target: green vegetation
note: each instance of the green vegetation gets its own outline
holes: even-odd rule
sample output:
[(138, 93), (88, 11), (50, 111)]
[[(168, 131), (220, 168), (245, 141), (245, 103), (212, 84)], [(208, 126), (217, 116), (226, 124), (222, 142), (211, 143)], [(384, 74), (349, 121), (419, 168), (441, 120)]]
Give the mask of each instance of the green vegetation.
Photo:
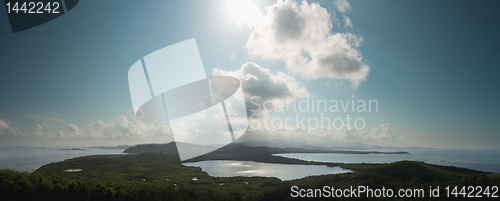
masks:
[[(293, 164), (321, 164), (331, 166), (339, 166), (357, 171), (356, 172), (334, 175), (310, 176), (305, 178), (289, 181), (282, 181), (276, 178), (256, 177), (212, 177), (197, 167), (190, 167), (182, 165), (177, 154), (157, 153), (150, 153), (118, 155), (85, 156), (43, 166), (33, 173), (23, 173), (10, 170), (0, 170), (0, 194), (4, 200), (40, 200), (46, 198), (52, 200), (290, 200), (291, 186), (297, 186), (302, 189), (320, 189), (324, 186), (333, 186), (340, 189), (361, 186), (368, 186), (372, 188), (410, 189), (422, 188), (427, 195), (429, 186), (440, 186), (441, 196), (446, 186), (498, 186), (500, 182), (500, 174), (494, 174), (460, 168), (431, 165), (420, 162), (404, 161), (388, 164), (344, 164), (311, 162), (274, 156), (269, 154), (244, 152), (235, 154), (229, 154), (235, 152), (213, 153), (191, 160), (198, 161), (210, 159), (239, 160)], [(63, 172), (68, 169), (84, 169), (80, 172)], [(371, 200), (366, 198), (357, 198), (357, 200)], [(430, 198), (421, 198), (416, 200), (427, 200)], [(448, 200), (442, 196), (440, 200)]]
[[(483, 190), (487, 186), (498, 186), (500, 183), (500, 174), (492, 174), (465, 169), (459, 168), (431, 165), (420, 162), (406, 161), (403, 161), (394, 163), (375, 166), (370, 168), (366, 168), (362, 171), (351, 173), (335, 175), (312, 176), (297, 180), (290, 181), (281, 186), (263, 194), (263, 200), (280, 200), (290, 198), (291, 186), (297, 186), (302, 189), (321, 189), (325, 186), (333, 186), (337, 189), (349, 189), (352, 185), (355, 189), (359, 186), (367, 186), (373, 189), (381, 189), (383, 188), (396, 190), (401, 189), (424, 189), (425, 195), (429, 195), (429, 186), (440, 186), (440, 198), (433, 198), (433, 200), (481, 200), (481, 198), (464, 198), (460, 197), (456, 198), (448, 198), (444, 196), (446, 193), (444, 187), (449, 186), (482, 186)], [(375, 198), (341, 198), (337, 200), (372, 200)], [(427, 196), (424, 198), (413, 198), (409, 200), (427, 200), (431, 199)], [(380, 198), (376, 200), (398, 200), (395, 198)], [(486, 200), (494, 200), (499, 198), (482, 198)]]
[[(148, 183), (126, 182), (106, 182), (96, 179), (87, 179), (83, 181), (77, 180), (73, 180), (63, 177), (47, 178), (36, 172), (34, 173), (19, 172), (12, 170), (1, 169), (0, 172), (0, 194), (3, 200), (7, 201), (20, 200), (36, 200), (65, 201), (69, 200), (74, 201), (100, 200), (104, 201), (115, 200), (131, 201), (136, 200), (146, 201), (151, 200), (205, 200), (209, 201), (214, 200), (241, 200), (242, 196), (238, 193), (220, 193), (212, 190), (206, 191), (196, 191), (192, 189), (181, 188), (177, 189), (172, 186), (159, 186)], [(247, 197), (249, 200), (254, 198)]]
[[(129, 181), (137, 183), (149, 183), (158, 186), (174, 186), (196, 190), (215, 190), (218, 192), (225, 192), (244, 191), (249, 195), (255, 195), (266, 189), (264, 182), (271, 183), (282, 183), (279, 179), (275, 178), (257, 177), (233, 177), (229, 178), (223, 177), (212, 177), (198, 167), (190, 167), (182, 165), (177, 154), (173, 154), (144, 153), (144, 154), (117, 155), (101, 156), (89, 156), (70, 159), (62, 162), (49, 164), (41, 167), (36, 172), (41, 174), (50, 178), (63, 177), (74, 180), (85, 180), (91, 178), (96, 178), (101, 181), (106, 182), (125, 182)], [(63, 172), (68, 169), (84, 169), (80, 172)], [(196, 182), (192, 179), (196, 177)]]

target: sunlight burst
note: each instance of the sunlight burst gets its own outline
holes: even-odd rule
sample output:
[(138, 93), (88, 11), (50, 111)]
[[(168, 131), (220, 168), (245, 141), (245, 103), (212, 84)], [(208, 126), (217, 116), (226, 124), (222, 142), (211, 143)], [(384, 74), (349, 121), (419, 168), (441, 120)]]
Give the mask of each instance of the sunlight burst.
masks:
[(252, 25), (259, 24), (261, 20), (261, 11), (258, 6), (257, 6), (250, 0), (227, 0), (227, 9), (230, 15), (236, 23), (238, 26), (242, 26), (243, 24), (247, 23), (247, 25)]

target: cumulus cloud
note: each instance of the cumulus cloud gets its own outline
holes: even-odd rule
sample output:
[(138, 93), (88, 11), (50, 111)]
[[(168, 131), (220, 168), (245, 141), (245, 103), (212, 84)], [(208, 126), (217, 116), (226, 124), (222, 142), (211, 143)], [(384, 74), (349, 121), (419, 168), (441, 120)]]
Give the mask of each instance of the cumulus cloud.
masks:
[(185, 117), (178, 119), (170, 121), (171, 126), (172, 130), (175, 134), (175, 141), (188, 142), (198, 144), (225, 143), (230, 143), (230, 133), (228, 129), (227, 121), (224, 114), (220, 114), (216, 107), (214, 107), (193, 115), (189, 115)]
[(277, 73), (273, 73), (267, 68), (263, 68), (252, 62), (247, 62), (239, 69), (235, 71), (227, 71), (219, 69), (214, 69), (212, 75), (216, 76), (219, 75), (224, 75), (236, 77), (242, 82), (242, 88), (244, 93), (247, 109), (247, 113), (250, 117), (253, 114), (260, 113), (260, 115), (265, 115), (262, 107), (260, 111), (258, 106), (264, 106), (264, 102), (268, 101), (265, 107), (271, 110), (277, 107), (271, 103), (278, 101), (286, 102), (307, 97), (309, 94), (304, 85), (299, 82), (293, 77), (279, 71)]
[(78, 126), (77, 126), (73, 124), (68, 124), (69, 130), (70, 130), (69, 134), (73, 137), (79, 137), (83, 136), (81, 131)]
[(378, 136), (381, 136), (381, 139), (395, 141), (402, 140), (407, 138), (407, 136), (396, 136), (393, 131), (392, 126), (392, 124), (388, 123), (380, 125), (380, 127), (382, 130), (381, 134)]
[(9, 136), (19, 135), (23, 135), (25, 133), (23, 133), (16, 127), (12, 127), (6, 122), (2, 120), (0, 120), (0, 135)]
[(344, 13), (350, 11), (351, 9), (351, 7), (348, 1), (347, 3), (347, 0), (338, 0), (333, 3), (334, 5), (340, 13)]
[(399, 141), (401, 140), (408, 139), (407, 136), (399, 136), (395, 134), (392, 128), (392, 124), (388, 123), (378, 126), (383, 130), (379, 133), (379, 129), (375, 127), (373, 127), (369, 133), (363, 130), (364, 131), (359, 131), (355, 132), (350, 136), (352, 139), (371, 140), (395, 141)]
[(42, 135), (42, 131), (40, 131), (44, 128), (40, 125), (37, 125), (35, 132), (33, 134), (37, 136), (41, 136)]
[(141, 121), (136, 120), (132, 117), (130, 120), (126, 115), (120, 115), (115, 118), (114, 122), (107, 123), (107, 124), (99, 120), (93, 123), (87, 125), (86, 129), (82, 130), (77, 126), (73, 124), (68, 124), (70, 132), (66, 134), (63, 132), (59, 132), (59, 136), (78, 138), (100, 138), (107, 139), (105, 138), (120, 139), (144, 139), (158, 137), (167, 137), (171, 136), (171, 131), (169, 126), (165, 124), (158, 123), (154, 124), (147, 124)]
[(11, 137), (26, 137), (30, 136), (41, 137), (56, 138), (79, 139), (135, 139), (133, 140), (142, 139), (151, 139), (156, 137), (158, 138), (167, 137), (163, 139), (168, 140), (172, 137), (169, 125), (157, 123), (155, 124), (149, 124), (139, 121), (132, 117), (130, 118), (124, 115), (118, 115), (114, 121), (107, 124), (99, 120), (85, 126), (78, 126), (74, 124), (67, 124), (67, 130), (65, 131), (61, 130), (53, 132), (49, 131), (43, 131), (44, 127), (40, 125), (37, 125), (35, 130), (31, 136), (31, 132), (26, 134), (22, 132), (17, 128), (7, 126), (9, 125), (0, 119), (0, 134), (17, 134)]
[(8, 129), (9, 127), (7, 123), (5, 121), (1, 120), (0, 121), (0, 129)]
[(170, 127), (168, 125), (159, 123), (150, 124), (139, 121), (132, 117), (128, 117), (124, 115), (118, 115), (113, 122), (105, 123), (99, 120), (85, 126), (79, 126), (75, 124), (67, 124), (67, 128), (54, 131), (53, 132), (54, 126), (45, 127), (41, 125), (36, 125), (34, 132), (22, 132), (18, 128), (9, 126), (5, 121), (0, 120), (0, 134), (4, 137), (18, 138), (29, 137), (55, 138), (78, 139), (109, 139), (142, 140), (146, 140), (156, 138), (160, 138), (165, 141), (171, 141), (173, 140)]
[(348, 16), (344, 15), (343, 14), (344, 22), (344, 26), (347, 27), (353, 27), (352, 21), (351, 20)]
[(358, 49), (363, 38), (350, 33), (332, 33), (332, 24), (329, 12), (318, 4), (304, 1), (299, 5), (291, 0), (279, 1), (275, 4), (267, 8), (260, 23), (251, 25), (252, 32), (245, 46), (251, 55), (258, 56), (265, 58), (285, 61), (287, 69), (291, 72), (307, 79), (328, 78), (350, 80), (353, 88), (357, 87), (359, 83), (365, 80), (369, 73), (370, 67), (365, 64), (362, 60), (362, 55)]
[(382, 129), (381, 133), (376, 127), (372, 128), (371, 132), (369, 133), (363, 130), (361, 131), (355, 129), (351, 127), (345, 127), (341, 130), (340, 131), (338, 136), (340, 139), (353, 140), (372, 140), (393, 141), (397, 141), (407, 139), (407, 136), (399, 136), (395, 134), (392, 128), (392, 124), (388, 123), (378, 126)]

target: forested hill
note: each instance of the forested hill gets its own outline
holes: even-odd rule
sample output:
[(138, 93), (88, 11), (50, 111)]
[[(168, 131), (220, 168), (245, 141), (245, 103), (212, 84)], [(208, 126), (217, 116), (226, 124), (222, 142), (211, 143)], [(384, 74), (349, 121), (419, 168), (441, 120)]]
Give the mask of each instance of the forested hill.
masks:
[[(339, 150), (317, 149), (290, 148), (277, 148), (264, 146), (260, 146), (256, 147), (233, 143), (225, 146), (211, 153), (219, 154), (223, 154), (227, 153), (234, 154), (271, 154), (294, 153), (332, 153), (355, 154), (408, 154), (408, 152), (400, 151), (402, 152), (390, 152), (368, 151), (359, 151)], [(124, 153), (146, 153), (150, 152), (155, 153), (172, 153), (176, 154), (177, 150), (176, 143), (172, 142), (167, 144), (146, 144), (134, 146), (129, 148), (124, 151)], [(187, 147), (191, 149), (210, 149), (211, 146), (190, 144), (191, 143), (176, 142), (179, 143), (183, 143)]]
[(177, 150), (176, 144), (173, 142), (166, 144), (146, 144), (138, 145), (128, 148), (122, 152), (126, 153), (169, 153), (176, 154), (178, 153)]

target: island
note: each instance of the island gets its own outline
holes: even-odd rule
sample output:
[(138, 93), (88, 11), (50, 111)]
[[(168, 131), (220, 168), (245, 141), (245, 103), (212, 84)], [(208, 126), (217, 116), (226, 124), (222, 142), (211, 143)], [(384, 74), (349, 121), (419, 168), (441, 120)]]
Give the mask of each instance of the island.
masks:
[(58, 150), (84, 150), (86, 149), (78, 148), (63, 148), (61, 149)]
[[(332, 163), (305, 161), (272, 155), (278, 153), (341, 153), (364, 154), (390, 154), (383, 152), (358, 152), (289, 148), (255, 147), (237, 144), (228, 145), (219, 150), (188, 160), (192, 162), (208, 160), (234, 160), (289, 164), (338, 166), (354, 171), (348, 173), (313, 176), (287, 181), (272, 177), (212, 177), (200, 168), (183, 165), (175, 148), (175, 144), (150, 144), (131, 147), (123, 151), (131, 154), (83, 156), (45, 165), (32, 173), (20, 172), (12, 170), (0, 170), (0, 194), (22, 200), (46, 199), (55, 200), (287, 200), (291, 199), (291, 190), (293, 186), (302, 189), (320, 189), (327, 186), (345, 190), (351, 187), (367, 186), (374, 189), (403, 189), (407, 188), (420, 189), (428, 196), (431, 187), (440, 186), (439, 193), (444, 196), (435, 200), (447, 200), (445, 190), (446, 186), (480, 186), (485, 187), (500, 185), (500, 174), (472, 170), (468, 169), (435, 165), (412, 161), (402, 161), (386, 164), (362, 164)], [(428, 197), (419, 197), (412, 200), (428, 200)], [(371, 200), (366, 198), (360, 198), (356, 200)]]

